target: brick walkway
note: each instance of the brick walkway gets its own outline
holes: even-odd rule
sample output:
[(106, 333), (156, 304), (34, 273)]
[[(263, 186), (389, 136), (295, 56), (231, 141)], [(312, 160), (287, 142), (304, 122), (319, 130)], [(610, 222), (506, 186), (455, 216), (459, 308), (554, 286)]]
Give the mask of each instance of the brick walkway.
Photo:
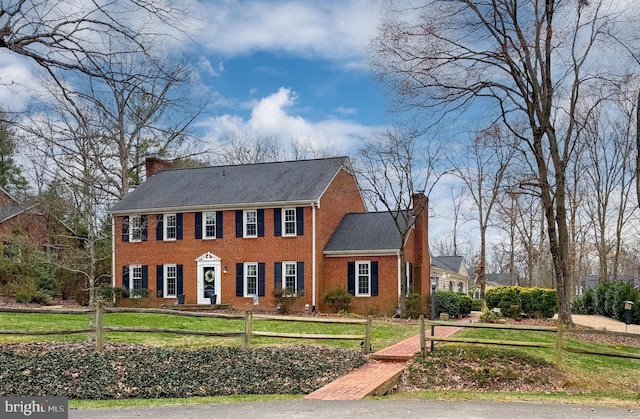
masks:
[[(370, 355), (371, 361), (363, 367), (343, 376), (306, 396), (305, 399), (326, 400), (356, 400), (372, 395), (381, 396), (391, 391), (400, 378), (408, 362), (421, 350), (419, 334)], [(462, 329), (457, 327), (435, 326), (434, 336), (445, 337), (449, 336)], [(430, 330), (427, 325), (427, 333), (430, 334)], [(430, 345), (429, 340), (426, 345)]]

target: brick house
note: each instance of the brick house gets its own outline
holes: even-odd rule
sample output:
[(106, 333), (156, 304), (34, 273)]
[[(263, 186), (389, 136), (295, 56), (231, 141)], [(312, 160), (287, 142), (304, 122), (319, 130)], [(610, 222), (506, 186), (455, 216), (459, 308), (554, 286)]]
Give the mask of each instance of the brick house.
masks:
[[(307, 303), (311, 309), (325, 311), (324, 294), (335, 287), (349, 288), (355, 296), (353, 307), (360, 312), (375, 310), (383, 314), (394, 311), (397, 304), (399, 280), (397, 254), (385, 244), (384, 252), (371, 236), (364, 246), (372, 249), (346, 249), (341, 237), (356, 233), (360, 238), (380, 223), (381, 213), (368, 213), (347, 157), (170, 170), (166, 163), (156, 158), (147, 159), (147, 180), (111, 209), (113, 236), (113, 285), (136, 289), (148, 289), (150, 295), (159, 305), (172, 303), (182, 294), (186, 304), (228, 304), (238, 309), (274, 309), (273, 290), (288, 288), (301, 295), (296, 308), (300, 311)], [(412, 279), (421, 264), (429, 265), (425, 215), (423, 225), (416, 224), (409, 242)], [(416, 249), (422, 249), (427, 259), (415, 257)], [(421, 289), (421, 278), (416, 288), (428, 292), (428, 271), (427, 282)], [(418, 243), (413, 233), (418, 230), (424, 233)], [(365, 217), (359, 232), (357, 226), (359, 215)], [(356, 266), (361, 275), (354, 275)], [(354, 281), (358, 281), (360, 288), (355, 288)]]
[(13, 241), (16, 236), (24, 236), (35, 242), (42, 251), (49, 245), (50, 237), (47, 220), (43, 214), (39, 211), (35, 205), (26, 205), (19, 202), (1, 187), (0, 190), (0, 237), (4, 243), (9, 243)]

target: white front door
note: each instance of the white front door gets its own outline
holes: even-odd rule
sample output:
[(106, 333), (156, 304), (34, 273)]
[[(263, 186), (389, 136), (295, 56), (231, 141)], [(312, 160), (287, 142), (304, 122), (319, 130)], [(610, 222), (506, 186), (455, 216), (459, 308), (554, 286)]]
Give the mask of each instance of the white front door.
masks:
[(220, 267), (221, 265), (220, 258), (208, 252), (197, 259), (197, 304), (218, 304), (222, 302)]

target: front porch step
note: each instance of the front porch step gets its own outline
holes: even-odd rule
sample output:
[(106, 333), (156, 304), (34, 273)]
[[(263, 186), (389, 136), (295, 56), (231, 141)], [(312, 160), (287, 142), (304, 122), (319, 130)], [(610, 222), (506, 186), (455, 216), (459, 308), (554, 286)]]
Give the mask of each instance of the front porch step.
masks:
[(174, 306), (174, 308), (180, 311), (201, 311), (222, 310), (229, 310), (232, 308), (230, 304), (179, 304)]

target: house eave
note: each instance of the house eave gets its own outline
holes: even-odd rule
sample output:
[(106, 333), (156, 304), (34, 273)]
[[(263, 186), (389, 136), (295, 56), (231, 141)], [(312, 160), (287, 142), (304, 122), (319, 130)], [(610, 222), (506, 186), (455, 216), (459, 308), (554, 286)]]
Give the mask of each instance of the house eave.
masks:
[(224, 210), (241, 209), (274, 208), (294, 207), (307, 206), (311, 206), (317, 203), (316, 199), (310, 200), (286, 201), (279, 201), (252, 203), (210, 204), (212, 205), (184, 206), (172, 207), (152, 208), (108, 211), (108, 214), (115, 216), (124, 215), (131, 215), (159, 213), (179, 213)]
[(330, 251), (324, 251), (323, 254), (328, 257), (342, 257), (365, 256), (397, 256), (400, 250), (396, 249), (368, 249), (366, 250), (352, 250)]

